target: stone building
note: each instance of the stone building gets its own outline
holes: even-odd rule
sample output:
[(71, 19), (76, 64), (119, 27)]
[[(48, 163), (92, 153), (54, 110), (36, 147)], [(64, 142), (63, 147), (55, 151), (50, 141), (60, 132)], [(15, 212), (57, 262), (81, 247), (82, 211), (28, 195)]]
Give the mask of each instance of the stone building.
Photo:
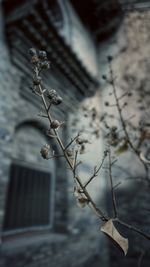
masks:
[[(46, 85), (57, 90), (63, 99), (63, 103), (55, 111), (55, 116), (66, 123), (61, 132), (61, 138), (66, 145), (72, 134), (70, 124), (80, 113), (80, 105), (88, 99), (92, 99), (100, 87), (99, 74), (106, 70), (103, 58), (110, 51), (116, 53), (115, 46), (117, 38), (115, 34), (122, 20), (122, 9), (128, 10), (128, 1), (108, 0), (102, 2), (100, 6), (98, 1), (91, 1), (65, 0), (34, 0), (30, 1), (8, 0), (0, 0), (0, 7), (0, 128), (0, 236), (1, 240), (0, 247), (0, 267), (45, 267), (50, 266), (79, 267), (90, 266), (95, 267), (100, 266), (117, 266), (116, 254), (111, 253), (112, 249), (105, 238), (98, 234), (99, 223), (89, 210), (82, 211), (76, 205), (72, 195), (73, 183), (70, 179), (70, 175), (62, 158), (46, 161), (40, 157), (40, 147), (49, 141), (45, 133), (48, 126), (45, 120), (37, 115), (42, 109), (40, 100), (29, 90), (33, 74), (31, 69), (28, 51), (30, 47), (46, 50), (52, 67), (44, 76)], [(99, 185), (92, 189), (96, 194), (96, 200), (104, 206), (108, 203), (99, 192)], [(83, 166), (82, 173), (87, 173), (93, 165), (88, 158)], [(93, 150), (95, 149), (101, 153), (101, 144), (99, 140), (93, 146)], [(53, 140), (49, 140), (52, 148), (57, 153), (58, 149)], [(121, 262), (120, 255), (118, 262), (127, 267), (127, 261)], [(98, 93), (96, 100), (99, 106), (101, 99)], [(128, 262), (133, 267), (132, 256)], [(117, 43), (118, 50), (122, 46)], [(115, 37), (111, 39), (110, 35)], [(105, 181), (103, 186), (105, 189)]]
[[(93, 95), (98, 85), (97, 78), (97, 69), (96, 46), (89, 33), (81, 22), (71, 4), (67, 1), (49, 1), (1, 1), (0, 25), (0, 55), (1, 61), (0, 68), (1, 84), (0, 89), (1, 113), (0, 117), (1, 122), (0, 137), (1, 146), (0, 211), (1, 233), (1, 255), (0, 266), (14, 267), (21, 266), (77, 266), (85, 264), (88, 258), (94, 257), (93, 252), (96, 246), (95, 242), (91, 243), (81, 252), (84, 243), (86, 229), (79, 240), (80, 232), (75, 226), (69, 226), (69, 212), (72, 204), (69, 204), (69, 197), (67, 172), (62, 159), (47, 161), (42, 160), (40, 154), (40, 147), (47, 142), (45, 131), (47, 126), (45, 121), (36, 115), (41, 111), (41, 104), (38, 98), (34, 96), (29, 89), (33, 75), (31, 69), (28, 51), (30, 47), (46, 50), (51, 64), (51, 70), (44, 78), (47, 85), (57, 90), (63, 98), (64, 103), (55, 112), (55, 116), (66, 123), (62, 130), (62, 140), (66, 143), (71, 138), (68, 126), (69, 115), (75, 113), (81, 101), (86, 98)], [(51, 140), (52, 149), (57, 152), (57, 148)]]

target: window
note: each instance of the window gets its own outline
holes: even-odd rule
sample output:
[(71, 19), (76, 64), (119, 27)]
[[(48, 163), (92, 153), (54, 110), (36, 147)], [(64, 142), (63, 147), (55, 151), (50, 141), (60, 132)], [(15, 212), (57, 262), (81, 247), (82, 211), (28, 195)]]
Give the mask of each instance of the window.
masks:
[(10, 169), (10, 179), (8, 187), (8, 191), (6, 205), (6, 209), (3, 229), (6, 231), (15, 230), (25, 228), (33, 227), (46, 226), (50, 225), (52, 213), (51, 212), (51, 196), (52, 178), (50, 173), (45, 172), (23, 166), (18, 165), (13, 163)]

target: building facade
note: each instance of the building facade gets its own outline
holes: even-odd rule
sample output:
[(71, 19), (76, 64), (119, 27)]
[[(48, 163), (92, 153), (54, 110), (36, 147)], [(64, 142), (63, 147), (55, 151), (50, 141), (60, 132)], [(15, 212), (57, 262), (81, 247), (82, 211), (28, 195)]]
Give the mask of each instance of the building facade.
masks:
[[(97, 69), (96, 46), (90, 34), (83, 25), (69, 1), (1, 1), (0, 18), (1, 22), (0, 37), (0, 75), (1, 79), (0, 92), (1, 127), (0, 131), (1, 153), (0, 203), (1, 251), (0, 266), (6, 267), (29, 266), (83, 266), (90, 259), (98, 256), (93, 252), (97, 246), (98, 240), (91, 242), (81, 251), (84, 246), (87, 228), (82, 232), (74, 226), (74, 217), (70, 218), (69, 212), (72, 205), (68, 199), (73, 197), (68, 191), (69, 186), (68, 175), (65, 162), (61, 159), (46, 161), (40, 157), (40, 147), (49, 141), (46, 135), (47, 123), (38, 116), (42, 109), (40, 101), (29, 89), (33, 77), (28, 51), (30, 47), (46, 50), (51, 64), (51, 69), (44, 77), (46, 85), (57, 90), (63, 99), (63, 104), (55, 112), (56, 118), (66, 122), (61, 134), (62, 139), (66, 144), (71, 137), (68, 122), (70, 114), (75, 114), (81, 102), (87, 97), (93, 96), (98, 85), (97, 78), (98, 67)], [(57, 153), (57, 146), (50, 140), (52, 149)], [(85, 217), (81, 224), (83, 229)], [(88, 237), (93, 239), (92, 232)], [(71, 181), (71, 191), (73, 185)]]
[[(33, 75), (28, 52), (30, 47), (47, 51), (48, 57), (51, 63), (51, 67), (43, 76), (47, 88), (56, 89), (63, 99), (63, 103), (59, 107), (54, 109), (54, 114), (57, 119), (66, 122), (61, 130), (61, 137), (65, 145), (79, 129), (77, 120), (82, 129), (81, 107), (93, 105), (93, 107), (97, 106), (100, 112), (105, 110), (102, 100), (108, 97), (109, 91), (107, 87), (101, 83), (101, 75), (107, 72), (106, 58), (110, 54), (116, 55), (114, 66), (118, 74), (127, 72), (134, 62), (127, 60), (127, 55), (133, 56), (132, 44), (143, 58), (145, 57), (142, 50), (138, 49), (134, 42), (136, 38), (130, 32), (130, 28), (134, 33), (133, 21), (131, 13), (131, 27), (127, 17), (124, 21), (124, 14), (133, 8), (127, 1), (116, 0), (96, 1), (61, 0), (44, 0), (20, 1), (0, 0), (0, 7), (0, 267), (50, 267), (61, 266), (67, 267), (128, 266), (134, 266), (137, 262), (137, 255), (142, 255), (136, 245), (125, 259), (99, 231), (99, 220), (91, 214), (91, 210), (78, 208), (73, 196), (73, 182), (66, 164), (62, 158), (52, 159), (48, 161), (41, 158), (40, 149), (45, 143), (49, 143), (53, 152), (60, 153), (53, 139), (48, 137), (46, 133), (49, 127), (45, 119), (38, 115), (43, 112), (41, 103), (38, 97), (30, 91)], [(102, 155), (103, 147), (103, 142), (98, 139), (89, 149), (92, 157), (87, 153), (84, 157), (81, 174), (88, 176), (95, 164), (96, 158)], [(107, 183), (104, 175), (101, 181), (97, 180), (96, 185), (91, 185), (91, 193), (104, 209), (111, 211), (110, 199), (105, 197)], [(119, 201), (126, 204), (129, 197), (133, 197), (133, 191), (139, 192), (140, 183), (135, 190), (128, 190), (130, 186), (121, 190), (117, 195)], [(141, 242), (145, 252), (144, 266), (148, 266), (149, 259), (148, 244), (131, 235), (136, 242)], [(135, 217), (129, 212), (131, 221), (136, 217), (146, 216), (143, 209)], [(137, 8), (143, 11), (142, 1), (133, 1)], [(148, 192), (143, 197), (142, 192), (139, 198), (148, 203)], [(88, 131), (91, 127), (89, 122), (83, 126)], [(126, 218), (121, 205), (119, 212)], [(138, 200), (132, 205), (137, 208), (139, 204)], [(126, 81), (122, 75), (121, 86)], [(145, 220), (146, 227), (149, 222), (148, 216)], [(117, 172), (118, 177), (123, 173)], [(132, 158), (127, 158), (126, 163), (130, 160)]]

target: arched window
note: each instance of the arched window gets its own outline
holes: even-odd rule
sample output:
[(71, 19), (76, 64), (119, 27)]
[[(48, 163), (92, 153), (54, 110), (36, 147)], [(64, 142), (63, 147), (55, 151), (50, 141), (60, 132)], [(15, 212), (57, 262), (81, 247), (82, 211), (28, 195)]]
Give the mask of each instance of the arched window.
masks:
[(44, 145), (47, 141), (45, 137), (44, 130), (37, 128), (37, 124), (33, 122), (29, 122), (23, 124), (18, 127), (16, 133), (14, 141), (14, 146), (12, 158), (12, 162), (10, 168), (10, 172), (6, 203), (5, 215), (3, 228), (4, 232), (11, 232), (22, 231), (46, 228), (51, 228), (53, 223), (54, 195), (55, 164), (53, 160), (48, 161), (41, 158), (40, 151), (40, 147)]

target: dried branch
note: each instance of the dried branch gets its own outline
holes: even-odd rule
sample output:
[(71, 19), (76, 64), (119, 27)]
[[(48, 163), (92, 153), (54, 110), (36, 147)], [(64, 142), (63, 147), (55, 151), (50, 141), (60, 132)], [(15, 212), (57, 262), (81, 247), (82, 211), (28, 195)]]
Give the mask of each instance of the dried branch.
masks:
[[(105, 151), (102, 161), (99, 167), (94, 168), (94, 172), (92, 176), (88, 180), (85, 184), (83, 184), (80, 177), (76, 174), (76, 168), (82, 162), (77, 162), (78, 151), (77, 149), (73, 155), (68, 155), (68, 149), (73, 142), (79, 137), (79, 134), (69, 142), (69, 144), (65, 147), (60, 137), (59, 132), (59, 127), (54, 126), (54, 121), (50, 112), (53, 105), (57, 105), (62, 102), (62, 98), (58, 95), (56, 91), (52, 89), (51, 91), (47, 93), (47, 97), (45, 95), (46, 91), (43, 86), (41, 82), (41, 77), (39, 77), (39, 72), (40, 74), (41, 69), (38, 64), (39, 63), (39, 59), (34, 49), (31, 49), (30, 54), (34, 57), (32, 57), (31, 61), (33, 65), (34, 73), (35, 75), (33, 81), (35, 94), (41, 97), (41, 98), (46, 114), (48, 120), (51, 128), (52, 135), (50, 131), (49, 137), (54, 137), (63, 155), (54, 155), (50, 158), (49, 155), (50, 146), (46, 144), (41, 150), (41, 153), (44, 158), (47, 159), (55, 157), (64, 157), (67, 163), (69, 168), (72, 172), (73, 178), (75, 182), (75, 188), (79, 203), (82, 204), (82, 208), (86, 204), (88, 204), (94, 212), (101, 220), (105, 222), (112, 221), (116, 222), (129, 229), (136, 232), (146, 238), (150, 240), (150, 235), (146, 234), (141, 230), (133, 226), (128, 224), (121, 220), (117, 215), (117, 211), (116, 202), (113, 184), (112, 175), (111, 169), (114, 162), (111, 162), (111, 155), (109, 149), (109, 175), (111, 184), (111, 188), (112, 200), (115, 218), (111, 219), (101, 210), (103, 209), (98, 208), (96, 204), (89, 193), (86, 188), (93, 179), (95, 178), (102, 167), (105, 159), (108, 153), (108, 150)], [(122, 115), (122, 111), (119, 104), (119, 100), (117, 97), (112, 70), (110, 65), (111, 81), (113, 88), (114, 95), (115, 97), (116, 103), (124, 131), (129, 144), (132, 149), (139, 158), (139, 151), (136, 150), (132, 143), (130, 139), (127, 131), (125, 122)], [(40, 57), (44, 58), (45, 66), (50, 66), (46, 60), (46, 51), (40, 51)], [(48, 102), (47, 98), (48, 98), (50, 102)]]
[[(52, 129), (52, 132), (55, 137), (55, 139), (57, 142), (60, 148), (61, 149), (65, 159), (68, 164), (70, 169), (72, 170), (73, 176), (74, 179), (79, 186), (83, 192), (84, 196), (86, 197), (88, 202), (99, 218), (104, 221), (106, 221), (110, 218), (106, 215), (105, 215), (103, 211), (97, 207), (95, 203), (82, 183), (81, 179), (75, 173), (75, 165), (71, 160), (67, 153), (67, 149), (66, 148), (71, 145), (71, 143), (78, 137), (76, 137), (65, 147), (60, 137), (58, 129)], [(38, 94), (41, 98), (50, 124), (50, 126), (53, 120), (49, 107), (46, 101), (45, 93), (45, 89), (43, 87), (41, 83), (41, 77), (39, 82), (39, 71), (37, 63), (36, 65), (35, 63), (34, 68), (35, 78), (33, 82), (35, 84), (36, 82), (36, 86), (39, 93)], [(57, 105), (62, 99), (59, 97), (55, 98), (54, 100), (50, 98), (53, 97), (50, 95), (49, 97), (52, 104), (52, 100), (56, 102), (53, 103)], [(55, 94), (56, 92), (54, 89), (52, 93)], [(43, 51), (44, 53), (46, 52), (44, 51)], [(77, 153), (76, 156), (77, 158)]]
[(111, 189), (112, 202), (113, 206), (115, 219), (117, 216), (117, 211), (116, 200), (114, 188), (113, 184), (112, 173), (112, 169), (111, 156), (111, 152), (109, 148), (109, 154), (108, 152), (109, 160), (109, 174)]
[(107, 155), (106, 151), (105, 150), (104, 155), (102, 161), (99, 167), (97, 168), (96, 166), (94, 169), (94, 173), (93, 174), (84, 185), (84, 188), (86, 188), (94, 178), (95, 178), (102, 167), (104, 162)]
[(66, 146), (65, 149), (66, 151), (68, 147), (80, 136), (80, 133), (79, 133), (72, 139), (71, 140)]
[(108, 61), (109, 66), (110, 78), (110, 83), (113, 89), (113, 93), (116, 103), (116, 105), (120, 119), (124, 133), (126, 137), (126, 141), (127, 141), (130, 147), (139, 160), (143, 165), (145, 170), (146, 176), (144, 177), (148, 180), (149, 180), (148, 173), (148, 168), (144, 161), (141, 159), (140, 155), (140, 151), (138, 150), (137, 149), (133, 144), (129, 136), (126, 125), (125, 121), (122, 114), (122, 108), (120, 106), (119, 99), (117, 95), (117, 91), (116, 89), (114, 76), (112, 66), (110, 61)]
[(149, 240), (150, 240), (150, 234), (147, 234), (140, 229), (132, 225), (126, 223), (118, 218), (113, 219), (114, 222), (118, 222), (118, 223), (126, 228), (127, 228), (135, 232)]
[(39, 112), (38, 116), (46, 118), (48, 118), (48, 116), (44, 114), (40, 113)]
[(73, 166), (74, 168), (73, 172), (74, 170), (74, 176), (75, 174), (77, 162), (77, 160), (78, 152), (80, 151), (76, 150), (75, 153)]

